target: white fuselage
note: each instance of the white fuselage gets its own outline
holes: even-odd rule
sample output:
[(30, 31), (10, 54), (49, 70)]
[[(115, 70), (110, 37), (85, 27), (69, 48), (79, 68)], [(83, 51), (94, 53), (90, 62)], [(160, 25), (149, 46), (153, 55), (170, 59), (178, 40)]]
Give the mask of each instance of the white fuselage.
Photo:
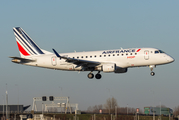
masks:
[[(160, 65), (169, 63), (174, 61), (174, 59), (165, 53), (156, 53), (154, 52), (159, 50), (158, 49), (152, 48), (136, 48), (132, 49), (128, 49), (108, 50), (100, 51), (84, 52), (64, 53), (60, 53), (61, 56), (64, 56), (76, 59), (92, 61), (96, 61), (102, 63), (99, 65), (95, 67), (99, 67), (105, 64), (115, 63), (117, 67), (124, 68), (133, 67), (137, 67), (155, 65)], [(53, 69), (64, 70), (77, 71), (81, 71), (83, 67), (79, 66), (78, 66), (72, 63), (67, 62), (65, 61), (67, 60), (58, 58), (55, 54), (44, 54), (36, 56), (32, 56), (29, 58), (35, 60), (35, 62), (31, 62), (25, 63), (22, 64), (33, 66), (48, 68)], [(97, 69), (98, 71), (102, 71), (103, 70)]]

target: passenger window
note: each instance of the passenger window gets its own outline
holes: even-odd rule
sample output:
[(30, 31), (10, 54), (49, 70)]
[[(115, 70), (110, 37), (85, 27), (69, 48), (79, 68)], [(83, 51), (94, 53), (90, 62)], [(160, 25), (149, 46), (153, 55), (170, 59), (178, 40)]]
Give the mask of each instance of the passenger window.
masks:
[(78, 56), (77, 58), (79, 58)]
[(106, 57), (106, 55), (103, 56)]
[(83, 58), (83, 56), (80, 57)]
[(134, 54), (137, 55), (137, 53)]
[(112, 55), (115, 56), (115, 54)]
[(73, 58), (74, 60), (74, 57)]
[(102, 57), (102, 55), (99, 56)]
[(96, 56), (97, 55), (93, 56), (96, 57)]
[(88, 58), (88, 56), (85, 57)]
[(132, 53), (129, 54), (132, 55)]
[(111, 56), (109, 55), (108, 55), (109, 57)]
[(125, 54), (128, 55), (128, 53)]
[(121, 54), (122, 56), (124, 55), (122, 54)]
[(92, 58), (92, 56), (89, 57)]
[(119, 56), (119, 54), (116, 55)]

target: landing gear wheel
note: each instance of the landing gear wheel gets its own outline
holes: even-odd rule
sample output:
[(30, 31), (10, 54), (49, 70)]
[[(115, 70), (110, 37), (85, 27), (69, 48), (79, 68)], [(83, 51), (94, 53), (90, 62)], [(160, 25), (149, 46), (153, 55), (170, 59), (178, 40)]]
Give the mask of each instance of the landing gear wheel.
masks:
[(90, 79), (92, 79), (94, 76), (94, 74), (92, 73), (90, 73), (86, 76)]
[(96, 74), (95, 77), (97, 79), (101, 79), (102, 75), (101, 77), (101, 74)]
[(152, 77), (153, 76), (156, 74), (153, 72), (150, 73)]

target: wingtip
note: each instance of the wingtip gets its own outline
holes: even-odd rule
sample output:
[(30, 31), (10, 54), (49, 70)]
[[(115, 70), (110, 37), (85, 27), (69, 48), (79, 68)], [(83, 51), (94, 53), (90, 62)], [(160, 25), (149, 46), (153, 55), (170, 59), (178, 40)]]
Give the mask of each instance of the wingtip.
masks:
[(52, 48), (52, 49), (57, 57), (60, 57), (61, 60), (61, 56), (57, 53), (55, 49)]

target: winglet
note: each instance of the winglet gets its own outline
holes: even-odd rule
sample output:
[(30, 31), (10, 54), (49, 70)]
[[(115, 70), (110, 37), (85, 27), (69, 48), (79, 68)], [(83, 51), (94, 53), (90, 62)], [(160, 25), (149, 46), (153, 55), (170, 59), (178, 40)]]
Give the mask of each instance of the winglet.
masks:
[(55, 55), (61, 59), (61, 56), (54, 50), (56, 49), (51, 49), (54, 51)]

